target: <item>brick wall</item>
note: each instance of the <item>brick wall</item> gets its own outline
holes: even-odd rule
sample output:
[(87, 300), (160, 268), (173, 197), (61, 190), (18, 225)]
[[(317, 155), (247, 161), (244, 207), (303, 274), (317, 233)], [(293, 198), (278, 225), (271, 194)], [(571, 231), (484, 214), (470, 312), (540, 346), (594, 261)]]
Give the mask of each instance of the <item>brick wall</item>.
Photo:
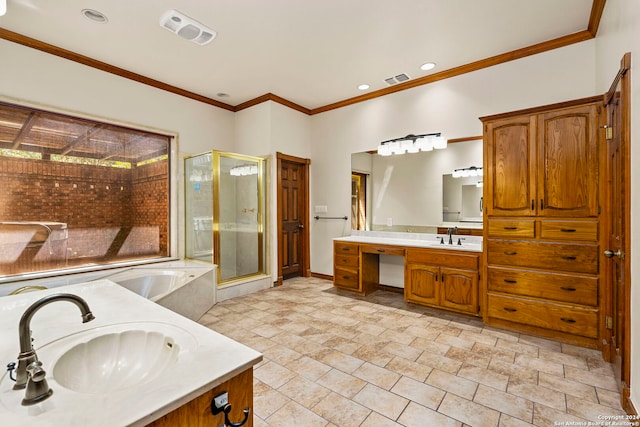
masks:
[[(0, 221), (41, 221), (66, 223), (68, 227), (67, 256), (69, 265), (80, 265), (86, 262), (108, 262), (117, 259), (145, 256), (164, 256), (168, 254), (168, 161), (158, 162), (132, 169), (123, 169), (35, 160), (0, 157)], [(28, 260), (20, 259), (21, 265), (10, 266), (8, 261), (0, 259), (0, 274), (16, 274), (15, 268), (29, 272)], [(33, 268), (42, 269), (40, 265)]]

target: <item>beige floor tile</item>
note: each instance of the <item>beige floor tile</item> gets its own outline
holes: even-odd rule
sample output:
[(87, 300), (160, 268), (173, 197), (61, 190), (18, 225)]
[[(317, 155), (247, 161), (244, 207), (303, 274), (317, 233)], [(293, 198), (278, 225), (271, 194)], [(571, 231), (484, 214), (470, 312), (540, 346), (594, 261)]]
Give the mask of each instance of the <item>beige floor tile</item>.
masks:
[(565, 377), (572, 380), (593, 385), (597, 387), (612, 391), (617, 391), (617, 384), (613, 376), (607, 376), (601, 375), (588, 371), (567, 366), (565, 370)]
[(445, 397), (437, 411), (441, 413), (469, 425), (476, 427), (497, 427), (499, 422), (500, 412), (497, 411), (455, 395), (448, 393)]
[(401, 425), (375, 412), (371, 412), (369, 416), (366, 419), (359, 427), (402, 427)]
[(279, 392), (307, 408), (310, 408), (314, 406), (327, 395), (330, 393), (330, 390), (320, 385), (301, 376), (296, 376), (278, 389)]
[(478, 387), (478, 383), (440, 370), (434, 369), (424, 383), (431, 385), (440, 389), (457, 395), (466, 399), (471, 400), (475, 394)]
[(553, 375), (548, 374), (544, 372), (540, 372), (539, 377), (539, 385), (554, 390), (559, 391), (566, 394), (578, 397), (587, 401), (590, 402), (598, 403), (598, 400), (595, 387)]
[(351, 355), (360, 359), (364, 361), (367, 361), (379, 366), (384, 366), (389, 363), (394, 356), (391, 354), (380, 349), (376, 347), (372, 347), (367, 345), (360, 345), (360, 347), (354, 351)]
[(436, 410), (447, 392), (440, 389), (407, 377), (402, 377), (393, 387), (390, 391), (428, 408)]
[(448, 358), (447, 357), (425, 351), (416, 361), (427, 366), (447, 372), (456, 374), (462, 365), (462, 362)]
[(552, 426), (557, 422), (596, 422), (598, 416), (622, 413), (612, 365), (603, 361), (599, 351), (534, 337), (483, 325), (480, 319), (406, 303), (402, 294), (377, 291), (365, 297), (335, 289), (329, 281), (318, 278), (293, 278), (278, 287), (218, 303), (200, 319), (200, 323), (264, 353), (263, 360), (254, 367), (254, 425), (258, 427), (315, 426), (329, 427), (444, 426), (474, 427), (495, 424), (499, 414), (499, 427)]
[(505, 391), (507, 387), (509, 380), (508, 376), (472, 365), (464, 364), (456, 375), (481, 384), (483, 384), (501, 391)]
[(317, 383), (341, 395), (350, 399), (354, 396), (366, 385), (366, 381), (360, 379), (336, 369), (332, 369), (317, 380)]
[(530, 427), (534, 425), (531, 423), (526, 422), (514, 417), (512, 417), (503, 413), (500, 417), (499, 427)]
[(543, 427), (563, 425), (569, 425), (570, 422), (577, 426), (583, 425), (587, 425), (588, 421), (584, 418), (555, 409), (538, 403), (534, 403), (534, 415), (533, 424), (536, 426)]
[(385, 346), (383, 350), (393, 355), (398, 356), (411, 361), (414, 361), (422, 354), (423, 350), (413, 347), (401, 344), (397, 342), (391, 342)]
[(366, 362), (353, 372), (352, 375), (386, 390), (390, 390), (396, 382), (400, 379), (400, 375), (392, 371), (367, 362)]
[(261, 381), (273, 388), (277, 389), (295, 376), (295, 373), (275, 362), (271, 361), (254, 370), (254, 376)]
[(325, 419), (341, 427), (357, 427), (361, 425), (363, 421), (367, 418), (371, 411), (367, 408), (353, 401), (335, 393), (330, 393), (312, 409), (314, 412)]
[(425, 380), (432, 370), (432, 368), (422, 364), (404, 359), (396, 356), (384, 367), (399, 374), (423, 382)]
[(561, 376), (564, 374), (564, 367), (561, 363), (553, 362), (539, 358), (535, 358), (527, 355), (517, 354), (515, 360), (515, 364), (542, 372), (546, 372), (554, 375)]
[(602, 419), (601, 416), (624, 416), (625, 412), (621, 410), (617, 410), (609, 407), (591, 402), (572, 396), (567, 396), (567, 413), (581, 417), (589, 420), (598, 421)]
[(503, 413), (529, 423), (533, 422), (533, 402), (524, 398), (520, 397), (482, 385), (480, 385), (473, 399), (474, 402), (496, 410)]
[(308, 409), (293, 401), (291, 401), (283, 406), (267, 419), (267, 421), (271, 426), (284, 427), (298, 427), (302, 426), (309, 427), (326, 427), (329, 422)]
[(259, 381), (254, 381), (254, 396), (253, 411), (256, 415), (265, 420), (276, 411), (290, 401), (290, 399), (276, 390)]
[(359, 393), (354, 396), (353, 400), (370, 409), (395, 421), (398, 418), (409, 402), (409, 400), (376, 386), (372, 384), (367, 384)]
[(544, 387), (532, 384), (522, 383), (510, 383), (507, 388), (508, 393), (515, 395), (552, 408), (562, 411), (566, 411), (566, 397), (564, 393)]
[(453, 360), (457, 360), (465, 364), (477, 366), (484, 369), (488, 367), (491, 360), (491, 356), (463, 349), (456, 347), (451, 347), (445, 356)]
[(462, 427), (462, 423), (457, 420), (420, 405), (411, 401), (398, 420), (400, 424), (406, 427), (424, 427), (428, 426), (447, 427)]
[(324, 349), (309, 355), (314, 358), (332, 367), (347, 373), (351, 373), (354, 371), (364, 363), (364, 361), (355, 357), (340, 352), (332, 349)]

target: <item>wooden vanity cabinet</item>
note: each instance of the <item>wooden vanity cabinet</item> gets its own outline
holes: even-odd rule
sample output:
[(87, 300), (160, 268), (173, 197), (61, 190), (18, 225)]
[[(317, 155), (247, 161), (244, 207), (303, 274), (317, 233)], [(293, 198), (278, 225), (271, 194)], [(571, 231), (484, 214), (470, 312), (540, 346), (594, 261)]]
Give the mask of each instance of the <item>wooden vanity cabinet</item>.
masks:
[(601, 328), (603, 324), (599, 294), (601, 239), (599, 212), (600, 185), (598, 181), (602, 144), (598, 144), (600, 98), (591, 98), (562, 104), (483, 118), (484, 130), (484, 213), (485, 271), (482, 294), (485, 307), (483, 320), (487, 324), (543, 336), (579, 345), (598, 348)]
[(253, 368), (250, 368), (199, 396), (147, 425), (149, 427), (218, 427), (225, 424), (224, 412), (213, 416), (211, 410), (211, 401), (222, 392), (228, 392), (229, 400), (232, 409), (229, 416), (231, 422), (241, 422), (244, 418), (243, 408), (250, 408), (250, 415), (243, 427), (253, 427)]
[(405, 268), (405, 288), (404, 293), (406, 301), (477, 315), (479, 314), (478, 291), (480, 257), (479, 254), (459, 251), (415, 248), (409, 248), (406, 253)]

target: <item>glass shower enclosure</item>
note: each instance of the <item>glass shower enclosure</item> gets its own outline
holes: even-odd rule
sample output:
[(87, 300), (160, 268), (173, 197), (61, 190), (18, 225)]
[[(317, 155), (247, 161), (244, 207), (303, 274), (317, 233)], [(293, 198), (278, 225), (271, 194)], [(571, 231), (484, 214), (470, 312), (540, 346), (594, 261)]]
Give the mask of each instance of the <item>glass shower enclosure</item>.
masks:
[(253, 276), (266, 274), (265, 267), (265, 208), (266, 204), (265, 179), (265, 159), (263, 158), (218, 151), (213, 151), (185, 158), (184, 168), (185, 174), (185, 258), (218, 264), (218, 286)]

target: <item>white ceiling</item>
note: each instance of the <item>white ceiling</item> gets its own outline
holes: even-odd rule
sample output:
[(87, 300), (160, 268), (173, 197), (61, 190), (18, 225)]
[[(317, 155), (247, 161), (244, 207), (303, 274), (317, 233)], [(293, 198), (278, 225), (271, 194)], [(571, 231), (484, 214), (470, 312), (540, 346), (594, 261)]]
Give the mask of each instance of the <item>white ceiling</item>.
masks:
[[(219, 0), (8, 0), (7, 14), (0, 18), (0, 27), (228, 104), (236, 105), (267, 93), (272, 93), (310, 109), (319, 107), (366, 93), (357, 89), (358, 84), (367, 83), (372, 91), (388, 87), (383, 79), (402, 73), (416, 78), (587, 29), (593, 0)], [(219, 32), (209, 45), (199, 46), (161, 28), (159, 22), (161, 15), (169, 9), (175, 9)], [(109, 23), (101, 24), (90, 21), (80, 14), (84, 8), (96, 9), (108, 16)], [(431, 61), (438, 65), (433, 71), (421, 71), (420, 64)], [(216, 95), (221, 92), (231, 95), (223, 98)]]

